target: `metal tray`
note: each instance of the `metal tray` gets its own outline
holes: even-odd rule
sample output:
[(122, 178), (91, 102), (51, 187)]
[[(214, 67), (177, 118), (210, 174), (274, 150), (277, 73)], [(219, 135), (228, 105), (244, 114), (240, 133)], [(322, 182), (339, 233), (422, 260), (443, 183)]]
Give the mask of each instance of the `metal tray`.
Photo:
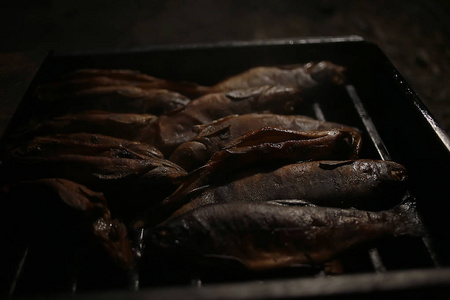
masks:
[[(197, 280), (192, 285), (174, 285), (158, 287), (108, 288), (93, 291), (62, 294), (49, 290), (45, 298), (51, 295), (56, 299), (71, 297), (91, 299), (105, 298), (112, 299), (124, 298), (135, 299), (151, 298), (160, 299), (266, 299), (344, 297), (370, 299), (378, 297), (419, 296), (437, 297), (450, 295), (450, 237), (447, 228), (448, 176), (450, 169), (450, 140), (418, 97), (388, 59), (378, 47), (356, 36), (346, 37), (277, 40), (170, 46), (161, 46), (125, 51), (98, 52), (59, 54), (51, 52), (42, 64), (24, 96), (4, 135), (32, 115), (32, 93), (38, 84), (54, 80), (63, 74), (78, 68), (112, 68), (135, 69), (160, 78), (194, 81), (204, 85), (212, 84), (225, 77), (255, 66), (303, 63), (318, 60), (328, 60), (347, 67), (349, 83), (343, 90), (343, 97), (349, 101), (345, 108), (325, 105), (321, 110), (327, 120), (350, 124), (363, 129), (366, 142), (365, 153), (373, 158), (392, 159), (407, 166), (410, 176), (409, 191), (415, 198), (424, 223), (431, 235), (417, 250), (409, 249), (410, 244), (402, 245), (392, 257), (388, 257), (388, 268), (375, 266), (373, 272), (362, 271), (330, 277), (274, 277), (236, 282), (232, 280), (201, 285)], [(8, 255), (1, 259), (6, 262), (5, 283), (6, 294), (16, 296), (12, 291), (16, 288), (29, 245), (25, 242), (15, 247), (6, 246)], [(6, 224), (4, 228), (8, 234), (12, 224)], [(383, 252), (396, 252), (392, 246)], [(19, 296), (33, 297), (26, 293), (18, 293)], [(10, 212), (15, 216), (20, 217), (20, 212)], [(385, 253), (381, 252), (382, 264)], [(423, 248), (427, 253), (423, 259)]]

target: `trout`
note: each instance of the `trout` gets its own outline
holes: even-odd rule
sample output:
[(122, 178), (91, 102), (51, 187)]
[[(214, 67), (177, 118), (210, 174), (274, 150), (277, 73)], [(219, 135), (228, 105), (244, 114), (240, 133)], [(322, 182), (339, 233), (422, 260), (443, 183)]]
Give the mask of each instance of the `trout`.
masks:
[(314, 87), (319, 85), (336, 84), (336, 85), (345, 83), (345, 67), (334, 64), (328, 61), (322, 61), (318, 62), (312, 62), (301, 65), (264, 66), (252, 68), (246, 71), (228, 78), (214, 85), (213, 89), (217, 91), (223, 91), (268, 85), (277, 85), (304, 89)]
[(403, 204), (387, 211), (373, 212), (349, 209), (318, 207), (284, 206), (266, 203), (250, 203), (235, 202), (207, 205), (165, 222), (154, 228), (146, 229), (145, 246), (151, 251), (161, 251), (162, 255), (168, 255), (177, 259), (184, 259), (191, 262), (199, 258), (232, 259), (240, 262), (250, 270), (259, 270), (288, 267), (294, 264), (313, 265), (325, 263), (354, 247), (381, 239), (402, 236), (421, 236), (425, 234), (413, 204)]
[(185, 190), (182, 195), (177, 195), (177, 191), (165, 199), (162, 203), (169, 210), (180, 206), (172, 215), (172, 218), (207, 204), (233, 202), (258, 202), (273, 201), (279, 199), (290, 200), (297, 199), (307, 204), (344, 208), (354, 207), (359, 209), (378, 210), (392, 207), (399, 203), (406, 190), (407, 170), (403, 165), (390, 161), (361, 159), (357, 160), (337, 161), (314, 161), (290, 164), (271, 170), (254, 169), (241, 172), (225, 181), (211, 182), (202, 187), (197, 185), (191, 190)]
[(207, 124), (197, 126), (198, 133), (194, 138), (180, 145), (171, 155), (169, 159), (181, 166), (188, 171), (195, 169), (208, 161), (214, 153), (221, 150), (234, 140), (252, 131), (267, 127), (298, 131), (318, 131), (336, 129), (346, 129), (351, 130), (348, 126), (338, 123), (319, 121), (306, 116), (295, 115), (260, 114), (253, 113), (241, 115), (233, 115), (219, 119)]

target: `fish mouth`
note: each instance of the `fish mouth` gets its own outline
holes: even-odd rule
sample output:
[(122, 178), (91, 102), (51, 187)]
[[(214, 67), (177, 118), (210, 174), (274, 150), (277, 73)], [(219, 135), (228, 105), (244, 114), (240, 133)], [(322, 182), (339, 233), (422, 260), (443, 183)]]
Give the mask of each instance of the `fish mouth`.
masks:
[(406, 170), (402, 169), (392, 169), (390, 172), (390, 176), (394, 179), (398, 181), (404, 181), (406, 180), (408, 176)]

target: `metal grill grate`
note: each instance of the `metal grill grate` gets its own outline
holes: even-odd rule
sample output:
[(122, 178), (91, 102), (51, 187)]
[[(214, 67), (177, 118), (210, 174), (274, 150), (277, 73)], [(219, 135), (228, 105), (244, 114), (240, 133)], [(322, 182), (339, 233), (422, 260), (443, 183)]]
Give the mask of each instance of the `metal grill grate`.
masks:
[[(367, 252), (353, 252), (342, 259), (341, 264), (346, 268), (342, 274), (331, 274), (322, 268), (310, 268), (306, 270), (301, 266), (261, 276), (250, 276), (246, 274), (237, 274), (222, 276), (212, 276), (210, 270), (198, 270), (179, 280), (166, 282), (167, 274), (157, 275), (150, 269), (143, 269), (139, 263), (134, 270), (126, 274), (102, 261), (100, 253), (78, 240), (68, 240), (56, 241), (53, 237), (31, 230), (19, 238), (15, 248), (17, 258), (11, 262), (12, 275), (8, 283), (7, 293), (8, 298), (58, 293), (81, 296), (91, 292), (122, 292), (155, 290), (155, 295), (163, 295), (160, 291), (189, 286), (198, 290), (204, 290), (205, 295), (211, 296), (217, 284), (230, 284), (230, 299), (233, 291), (243, 290), (254, 291), (261, 282), (267, 283), (267, 287), (284, 287), (297, 295), (310, 296), (332, 294), (333, 290), (319, 287), (332, 281), (336, 286), (346, 281), (347, 287), (357, 281), (367, 285), (352, 288), (353, 292), (369, 291), (372, 285), (368, 284), (371, 280), (376, 284), (379, 277), (370, 277), (370, 275), (393, 275), (392, 284), (399, 283), (399, 288), (404, 288), (405, 284), (400, 282), (401, 273), (397, 276), (396, 272), (413, 269), (432, 270), (430, 278), (439, 278), (438, 284), (450, 282), (450, 274), (437, 272), (443, 265), (438, 257), (431, 238), (390, 240), (381, 243)], [(347, 84), (343, 91), (337, 93), (337, 103), (327, 103), (321, 99), (313, 103), (309, 114), (319, 120), (343, 123), (362, 129), (366, 145), (364, 156), (371, 158), (389, 160), (393, 159), (381, 137), (379, 131), (365, 106), (355, 86)], [(138, 259), (145, 260), (145, 255), (142, 250), (143, 240), (143, 230), (130, 233)], [(418, 271), (411, 271), (411, 278), (419, 284), (425, 284)], [(415, 202), (415, 197), (411, 191), (405, 195), (405, 200)], [(183, 289), (177, 295), (180, 298), (193, 294), (183, 294)], [(291, 295), (286, 294), (274, 295), (273, 298)], [(46, 246), (55, 247), (48, 253)], [(235, 281), (243, 285), (232, 286)], [(61, 249), (71, 249), (64, 254)], [(255, 293), (255, 299), (258, 295), (265, 297), (260, 293)], [(304, 289), (300, 292), (295, 286)], [(267, 293), (269, 299), (273, 294)], [(411, 287), (414, 283), (405, 285)], [(385, 286), (390, 287), (383, 280)]]
[[(381, 138), (372, 120), (363, 105), (355, 89), (351, 84), (345, 87), (348, 96), (347, 101), (351, 101), (355, 110), (364, 126), (365, 131), (370, 138), (379, 156), (384, 160), (390, 160), (391, 158), (386, 147)], [(69, 259), (70, 271), (66, 278), (67, 282), (63, 283), (62, 291), (71, 294), (76, 294), (83, 291), (83, 274), (89, 271), (89, 267), (83, 262), (86, 258), (84, 251), (89, 251), (81, 246)], [(17, 294), (21, 294), (21, 289), (27, 290), (27, 286), (20, 287), (22, 276), (26, 271), (27, 264), (31, 258), (29, 253), (33, 251), (33, 243), (31, 240), (25, 247), (16, 268), (15, 274), (8, 293), (10, 298)], [(110, 286), (106, 287), (116, 289), (116, 288), (133, 291), (137, 291), (148, 286), (142, 286), (140, 279), (141, 271), (137, 265), (136, 268), (126, 275), (117, 286)], [(374, 272), (386, 272), (387, 268), (378, 249), (374, 248), (369, 250), (368, 255)], [(142, 256), (143, 234), (142, 230), (132, 234), (136, 251), (136, 256), (138, 259)], [(315, 102), (312, 106), (313, 113), (318, 120), (326, 121), (327, 110), (322, 108), (320, 102)], [(430, 259), (436, 267), (440, 265), (435, 252), (432, 248), (430, 240), (424, 237), (423, 242), (430, 256)], [(194, 274), (191, 278), (188, 284), (192, 286), (199, 287), (203, 286), (206, 278), (202, 278), (201, 274)], [(312, 274), (308, 274), (308, 276), (321, 277), (327, 276), (323, 270), (313, 270)], [(293, 272), (295, 278), (301, 272)], [(413, 196), (409, 194), (407, 199), (412, 200)], [(39, 281), (39, 278), (32, 278), (32, 281)], [(104, 288), (101, 283), (99, 287)], [(92, 289), (97, 289), (97, 286)], [(61, 289), (59, 286), (57, 290)]]

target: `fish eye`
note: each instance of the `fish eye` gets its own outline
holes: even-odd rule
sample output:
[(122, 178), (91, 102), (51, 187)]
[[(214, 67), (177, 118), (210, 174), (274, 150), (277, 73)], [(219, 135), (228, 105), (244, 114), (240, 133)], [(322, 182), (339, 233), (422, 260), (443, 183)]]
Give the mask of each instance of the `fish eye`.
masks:
[(172, 243), (171, 238), (172, 234), (166, 229), (161, 229), (159, 230), (155, 230), (152, 234), (151, 236), (154, 244), (159, 245), (159, 246), (165, 248), (170, 247), (170, 246)]
[(159, 239), (167, 239), (170, 235), (169, 231), (165, 229), (162, 229), (155, 232), (155, 237)]

